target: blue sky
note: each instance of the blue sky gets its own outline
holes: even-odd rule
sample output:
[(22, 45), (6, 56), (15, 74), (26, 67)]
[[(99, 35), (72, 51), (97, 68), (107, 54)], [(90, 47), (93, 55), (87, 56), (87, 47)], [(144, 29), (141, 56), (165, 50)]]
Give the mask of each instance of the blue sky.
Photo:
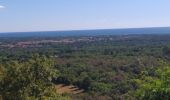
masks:
[(170, 0), (0, 0), (0, 32), (29, 31), (42, 31), (65, 30), (70, 30), (93, 29), (99, 29), (118, 28), (122, 28), (145, 27), (166, 27), (170, 26)]

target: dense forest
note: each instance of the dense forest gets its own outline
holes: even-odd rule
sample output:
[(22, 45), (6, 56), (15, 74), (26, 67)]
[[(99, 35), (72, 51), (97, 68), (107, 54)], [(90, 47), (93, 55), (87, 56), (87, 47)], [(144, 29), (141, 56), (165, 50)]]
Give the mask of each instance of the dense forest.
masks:
[[(71, 100), (169, 100), (170, 98), (170, 49), (170, 35), (165, 34), (163, 35), (158, 35), (149, 34), (147, 35), (114, 35), (92, 36), (80, 36), (36, 37), (1, 37), (0, 40), (0, 100)], [(62, 84), (63, 88), (68, 86), (73, 86), (77, 89), (70, 92), (65, 91), (61, 93), (62, 89), (55, 88)], [(78, 90), (82, 92), (77, 93), (73, 92)]]

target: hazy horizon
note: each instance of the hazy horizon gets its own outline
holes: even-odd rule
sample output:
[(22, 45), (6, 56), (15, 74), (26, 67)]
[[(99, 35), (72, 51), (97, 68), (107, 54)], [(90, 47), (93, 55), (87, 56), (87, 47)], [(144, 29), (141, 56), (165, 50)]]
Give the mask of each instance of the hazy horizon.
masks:
[(129, 27), (125, 28), (97, 28), (99, 29), (95, 28), (97, 29), (92, 28), (90, 29), (72, 29), (68, 30), (70, 29), (66, 30), (42, 30), (28, 31), (12, 31), (0, 32), (0, 34), (3, 33), (21, 33), (34, 32), (58, 32), (62, 31), (60, 32), (69, 31), (88, 31), (101, 30), (124, 30), (131, 29), (129, 30), (133, 29), (131, 30), (136, 29), (151, 29), (164, 28), (162, 29), (166, 28), (170, 28), (170, 26), (168, 27), (131, 27), (127, 28)]

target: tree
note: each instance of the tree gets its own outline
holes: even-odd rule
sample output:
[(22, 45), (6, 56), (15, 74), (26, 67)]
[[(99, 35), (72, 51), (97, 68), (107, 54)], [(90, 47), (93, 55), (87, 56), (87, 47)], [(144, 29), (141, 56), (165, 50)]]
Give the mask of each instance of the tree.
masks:
[(170, 47), (165, 46), (162, 50), (164, 56), (168, 59), (170, 59)]
[(137, 95), (140, 98), (138, 99), (145, 100), (170, 100), (170, 68), (168, 67), (163, 70), (158, 70), (158, 74), (159, 72), (158, 76), (160, 77), (156, 78), (150, 78), (150, 82), (148, 82), (144, 83), (140, 89), (138, 90)]
[(42, 57), (36, 56), (26, 62), (20, 63), (17, 61), (7, 62), (9, 63), (5, 65), (5, 74), (2, 76), (4, 76), (0, 81), (0, 94), (3, 100), (24, 100), (45, 99), (49, 98), (47, 99), (59, 100), (59, 98), (66, 100), (68, 98), (65, 98), (57, 94), (56, 94), (55, 90), (54, 85), (51, 81), (53, 77), (57, 77), (58, 73), (53, 67), (53, 62), (52, 60), (45, 57)]
[(110, 84), (103, 83), (95, 82), (97, 83), (92, 83), (92, 85), (88, 88), (91, 90), (95, 92), (99, 92), (104, 94), (109, 93), (112, 89), (112, 85)]

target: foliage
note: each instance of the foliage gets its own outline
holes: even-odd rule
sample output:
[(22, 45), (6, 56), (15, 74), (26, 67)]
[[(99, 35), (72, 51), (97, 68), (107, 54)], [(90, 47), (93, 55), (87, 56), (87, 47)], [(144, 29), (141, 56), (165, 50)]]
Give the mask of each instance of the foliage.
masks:
[(51, 81), (53, 77), (57, 77), (58, 73), (57, 70), (54, 70), (52, 60), (49, 59), (45, 57), (38, 57), (36, 56), (26, 62), (23, 62), (21, 63), (17, 61), (11, 61), (4, 65), (4, 72), (3, 77), (0, 81), (0, 94), (3, 100), (32, 100), (43, 99), (47, 98), (50, 99), (54, 98), (63, 97), (56, 94), (55, 91), (54, 85), (51, 82)]
[[(58, 84), (73, 85), (81, 89), (85, 90), (85, 92), (81, 94), (73, 95), (69, 94), (73, 99), (93, 100), (101, 98), (107, 99), (130, 100), (136, 99), (136, 91), (138, 99), (151, 98), (158, 99), (165, 98), (162, 96), (169, 96), (169, 94), (165, 95), (169, 85), (164, 85), (169, 83), (168, 78), (169, 76), (167, 71), (162, 70), (164, 66), (170, 66), (169, 60), (170, 56), (170, 35), (156, 35), (148, 34), (146, 35), (124, 35), (102, 36), (94, 36), (60, 37), (38, 37), (12, 38), (0, 38), (0, 84), (1, 94), (3, 98), (8, 97), (12, 97), (22, 98), (27, 97), (32, 99), (41, 98), (49, 99), (52, 98), (64, 98), (69, 99), (67, 95), (63, 96), (55, 93), (53, 83)], [(160, 73), (158, 73), (157, 69), (160, 69)], [(160, 74), (164, 72), (164, 75)], [(161, 93), (163, 95), (158, 95)]]
[(144, 100), (169, 100), (170, 98), (170, 68), (168, 67), (162, 70), (158, 70), (158, 77), (154, 79), (155, 78), (150, 78), (150, 79), (149, 83), (148, 81), (142, 85), (142, 86), (138, 91), (137, 96), (138, 94), (139, 99)]

